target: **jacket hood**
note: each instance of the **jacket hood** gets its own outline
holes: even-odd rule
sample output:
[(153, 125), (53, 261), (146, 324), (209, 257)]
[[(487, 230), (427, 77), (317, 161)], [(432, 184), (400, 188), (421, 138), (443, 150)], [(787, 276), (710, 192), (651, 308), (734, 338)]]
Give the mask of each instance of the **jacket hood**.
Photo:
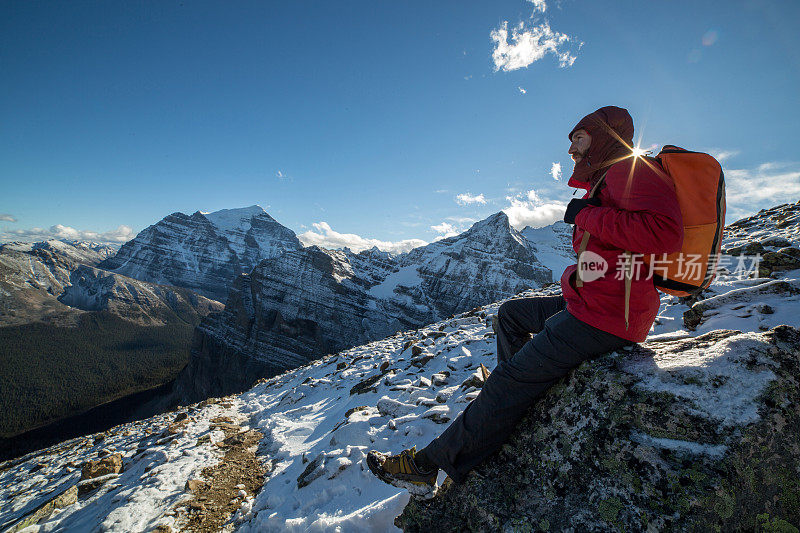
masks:
[(570, 140), (574, 132), (580, 129), (586, 130), (591, 137), (591, 143), (587, 155), (576, 164), (567, 184), (571, 187), (589, 189), (605, 170), (613, 164), (630, 156), (633, 139), (634, 128), (632, 118), (626, 109), (613, 106), (605, 106), (582, 118), (570, 132), (568, 136)]

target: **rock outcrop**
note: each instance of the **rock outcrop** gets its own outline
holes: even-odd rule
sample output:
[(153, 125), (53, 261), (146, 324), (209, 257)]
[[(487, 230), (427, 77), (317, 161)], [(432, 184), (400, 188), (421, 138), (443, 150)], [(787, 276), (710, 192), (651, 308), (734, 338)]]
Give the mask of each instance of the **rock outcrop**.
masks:
[(791, 525), (800, 523), (800, 381), (800, 330), (780, 325), (765, 333), (718, 330), (692, 338), (643, 343), (629, 352), (615, 353), (582, 365), (543, 396), (519, 426), (510, 441), (460, 485), (453, 485), (429, 502), (412, 500), (395, 523), (406, 531), (606, 531), (726, 531), (743, 530), (796, 531)]
[(101, 263), (100, 267), (140, 280), (188, 288), (212, 299), (223, 301), (234, 278), (241, 273), (249, 273), (262, 259), (275, 257), (286, 251), (301, 249), (302, 245), (292, 231), (277, 222), (257, 205), (246, 208), (225, 210), (205, 214), (198, 211), (191, 215), (176, 212), (140, 232), (135, 238), (123, 245), (115, 256)]

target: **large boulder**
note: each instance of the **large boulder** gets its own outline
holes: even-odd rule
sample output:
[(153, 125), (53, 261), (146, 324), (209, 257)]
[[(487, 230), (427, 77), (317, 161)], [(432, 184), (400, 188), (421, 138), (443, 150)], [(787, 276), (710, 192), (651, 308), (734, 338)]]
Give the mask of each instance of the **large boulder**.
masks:
[(81, 480), (93, 479), (111, 474), (117, 474), (123, 470), (122, 457), (120, 453), (115, 453), (97, 460), (88, 461), (82, 468), (81, 476)]
[(779, 326), (761, 334), (718, 329), (702, 336), (650, 342), (583, 364), (545, 394), (519, 426), (508, 443), (475, 471), (464, 484), (452, 485), (430, 501), (412, 500), (395, 522), (406, 531), (608, 531), (795, 531), (800, 519), (800, 331), (788, 326)]

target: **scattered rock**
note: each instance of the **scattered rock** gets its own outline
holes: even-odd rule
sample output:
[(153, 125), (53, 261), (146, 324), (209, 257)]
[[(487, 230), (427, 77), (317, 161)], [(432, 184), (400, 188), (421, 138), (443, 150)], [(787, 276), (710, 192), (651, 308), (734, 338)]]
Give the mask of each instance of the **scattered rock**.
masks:
[(324, 470), (323, 466), (325, 455), (322, 453), (313, 458), (315, 459), (309, 462), (304, 470), (297, 479), (297, 485), (298, 489), (302, 488), (310, 484), (310, 483), (324, 474)]
[(478, 368), (470, 377), (461, 384), (462, 389), (467, 389), (471, 387), (482, 388), (485, 382), (488, 377), (489, 373), (488, 369), (481, 363)]
[(424, 356), (413, 358), (410, 362), (411, 365), (420, 368), (424, 367), (428, 362), (435, 357), (432, 355), (424, 355)]
[(188, 414), (185, 412), (180, 412), (175, 418), (173, 422), (174, 423), (178, 423), (184, 421), (188, 419)]
[(359, 406), (348, 409), (345, 414), (345, 419), (349, 418), (353, 413), (361, 411), (368, 409), (368, 406)]
[(365, 379), (361, 381), (355, 385), (350, 389), (350, 395), (359, 394), (363, 394), (369, 392), (373, 392), (377, 390), (377, 385), (381, 379), (385, 374), (382, 372), (380, 373)]
[(389, 367), (391, 362), (387, 361), (382, 362), (379, 369), (381, 373), (385, 372)]
[(417, 345), (413, 345), (412, 348), (412, 356), (416, 357), (417, 356), (421, 355), (423, 352), (423, 348)]
[(171, 526), (162, 524), (161, 525), (157, 525), (154, 529), (154, 533), (172, 533), (172, 529)]
[(256, 456), (257, 445), (263, 435), (255, 430), (239, 431), (239, 426), (225, 422), (220, 422), (220, 428), (225, 434), (225, 438), (221, 444), (225, 454), (219, 463), (202, 471), (202, 479), (194, 479), (187, 482), (185, 488), (193, 497), (188, 506), (190, 512), (186, 518), (186, 523), (181, 525), (181, 531), (203, 532), (210, 531), (224, 531), (224, 525), (239, 507), (239, 501), (230, 497), (241, 489), (252, 495), (259, 493), (264, 481), (265, 469)]
[(341, 362), (337, 364), (336, 369), (337, 370), (341, 370), (346, 368), (347, 367), (347, 363), (345, 362)]
[(81, 480), (91, 479), (110, 474), (116, 474), (122, 471), (122, 458), (121, 454), (117, 453), (101, 459), (87, 462), (82, 468), (81, 476)]
[(394, 418), (408, 414), (414, 410), (416, 406), (411, 404), (404, 403), (393, 399), (387, 396), (383, 396), (377, 403), (377, 409), (382, 416), (389, 416)]
[(5, 531), (8, 533), (15, 533), (21, 530), (38, 523), (51, 515), (55, 510), (64, 508), (76, 502), (78, 495), (78, 486), (74, 485), (57, 496), (43, 504)]
[(442, 386), (447, 384), (450, 373), (449, 371), (442, 371), (432, 375), (431, 378), (432, 384), (438, 386)]
[(184, 489), (191, 493), (197, 493), (206, 486), (206, 482), (202, 480), (198, 479), (191, 479), (186, 482)]
[(118, 474), (113, 473), (85, 480), (79, 482), (77, 486), (79, 496), (83, 496), (96, 490), (109, 481), (118, 477)]

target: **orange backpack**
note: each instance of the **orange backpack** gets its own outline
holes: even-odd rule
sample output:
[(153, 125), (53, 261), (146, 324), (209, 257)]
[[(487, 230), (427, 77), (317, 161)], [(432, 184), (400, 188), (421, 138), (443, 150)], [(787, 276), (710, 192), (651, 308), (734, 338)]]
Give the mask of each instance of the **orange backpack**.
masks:
[[(726, 207), (724, 175), (720, 163), (709, 154), (689, 151), (672, 145), (665, 145), (655, 158), (645, 157), (646, 162), (657, 171), (662, 172), (672, 179), (683, 219), (684, 235), (681, 251), (670, 254), (657, 255), (645, 254), (642, 260), (649, 266), (652, 262), (654, 285), (663, 292), (677, 296), (693, 296), (709, 286), (714, 278), (722, 240)], [(625, 312), (626, 330), (628, 325), (630, 291), (632, 275), (629, 269), (633, 263), (630, 252), (626, 251), (627, 259), (625, 277)], [(578, 257), (585, 251), (589, 232), (584, 232)], [(605, 176), (604, 174), (589, 193), (590, 198)], [(580, 273), (575, 283), (581, 287)]]

